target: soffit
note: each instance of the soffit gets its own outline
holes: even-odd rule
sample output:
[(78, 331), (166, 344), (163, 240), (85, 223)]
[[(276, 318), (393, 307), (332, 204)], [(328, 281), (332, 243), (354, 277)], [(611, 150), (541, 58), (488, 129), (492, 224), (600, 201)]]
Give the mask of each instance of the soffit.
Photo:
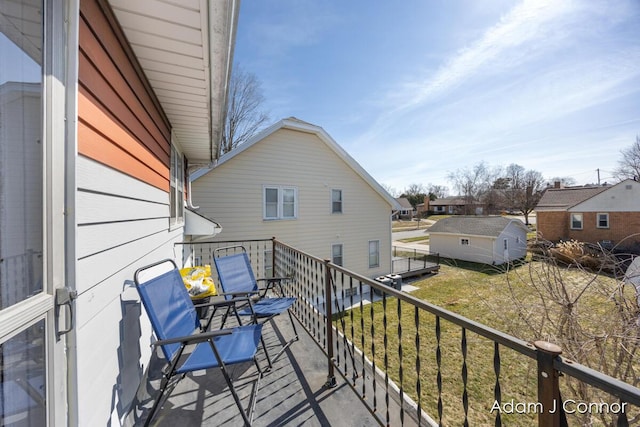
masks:
[(239, 4), (238, 0), (108, 0), (136, 57), (171, 125), (174, 137), (191, 163), (208, 163), (217, 158), (220, 137), (224, 121), (224, 113)]

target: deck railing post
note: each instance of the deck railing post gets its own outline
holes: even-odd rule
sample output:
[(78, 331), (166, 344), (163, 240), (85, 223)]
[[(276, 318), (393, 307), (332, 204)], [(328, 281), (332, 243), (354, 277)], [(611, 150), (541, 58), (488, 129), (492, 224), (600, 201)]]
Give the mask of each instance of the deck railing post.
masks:
[(281, 274), (276, 273), (276, 238), (275, 236), (271, 238), (272, 246), (272, 273), (272, 277), (277, 277)]
[(564, 414), (560, 397), (559, 382), (559, 372), (553, 367), (554, 358), (560, 355), (562, 351), (560, 347), (554, 344), (543, 341), (535, 341), (534, 345), (537, 351), (538, 389), (538, 402), (541, 406), (537, 409), (538, 417), (538, 425), (541, 427), (560, 427), (563, 425), (562, 421)]
[(330, 260), (324, 259), (324, 265), (325, 273), (324, 277), (325, 287), (325, 300), (326, 322), (327, 359), (328, 366), (327, 367), (328, 370), (326, 386), (330, 388), (336, 387), (337, 385), (334, 368), (334, 348), (333, 337), (332, 316), (333, 318), (332, 309), (332, 288), (331, 284), (332, 280), (330, 265)]

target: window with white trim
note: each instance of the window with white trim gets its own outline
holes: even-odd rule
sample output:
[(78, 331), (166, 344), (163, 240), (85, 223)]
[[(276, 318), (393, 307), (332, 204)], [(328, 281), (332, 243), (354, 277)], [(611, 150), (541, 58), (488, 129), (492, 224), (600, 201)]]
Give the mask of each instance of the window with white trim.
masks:
[(582, 230), (583, 226), (583, 215), (580, 213), (572, 213), (571, 215), (571, 219), (570, 228), (576, 230)]
[(169, 203), (170, 207), (170, 225), (176, 225), (184, 223), (184, 164), (182, 155), (172, 144), (171, 149), (170, 182), (170, 191), (169, 195), (170, 199)]
[(263, 218), (266, 220), (291, 219), (297, 218), (297, 190), (295, 187), (279, 186), (265, 186), (263, 192)]
[(343, 207), (342, 190), (340, 189), (332, 189), (331, 191), (332, 203), (332, 213), (342, 213), (343, 211)]
[(597, 216), (597, 228), (609, 229), (609, 214), (607, 213), (598, 213)]
[(371, 240), (368, 244), (368, 248), (369, 268), (374, 268), (380, 266), (380, 240)]
[(463, 246), (468, 246), (470, 243), (468, 238), (461, 238), (460, 240), (460, 244)]
[(331, 257), (332, 263), (337, 264), (335, 265), (343, 266), (343, 244), (332, 244), (332, 248), (331, 249), (332, 253)]

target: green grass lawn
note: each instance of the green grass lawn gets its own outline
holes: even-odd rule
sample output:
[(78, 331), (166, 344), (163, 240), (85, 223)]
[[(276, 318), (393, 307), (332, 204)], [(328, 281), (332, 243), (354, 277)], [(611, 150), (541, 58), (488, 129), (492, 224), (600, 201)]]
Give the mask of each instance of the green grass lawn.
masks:
[[(412, 305), (388, 298), (343, 316), (348, 324), (345, 330), (350, 331), (352, 318), (357, 345), (361, 346), (359, 330), (364, 330), (364, 350), (382, 369), (386, 368), (389, 375), (433, 417), (437, 418), (438, 393), (436, 379), (440, 369), (442, 379), (443, 421), (445, 425), (461, 425), (463, 421), (462, 340), (463, 332), (459, 326), (440, 320), (440, 337), (436, 333), (436, 317), (426, 312), (417, 313)], [(508, 270), (480, 264), (444, 261), (438, 274), (413, 283), (418, 289), (411, 295), (527, 341), (543, 339), (556, 340), (557, 332), (554, 320), (563, 308), (539, 297), (538, 292), (530, 283), (539, 280), (553, 281), (542, 262), (529, 262)], [(466, 331), (468, 383), (470, 425), (494, 425), (495, 415), (491, 410), (496, 380), (494, 365), (495, 350), (493, 342)], [(561, 270), (564, 290), (571, 299), (580, 295), (575, 308), (580, 314), (581, 327), (585, 335), (598, 335), (607, 327), (606, 314), (616, 307), (611, 298), (611, 289), (616, 287), (616, 280), (575, 269)], [(534, 361), (501, 346), (498, 353), (501, 360), (499, 377), (503, 402), (513, 399), (517, 402), (537, 402), (536, 365)], [(506, 425), (526, 426), (535, 424), (535, 414), (503, 414), (502, 422)], [(438, 346), (442, 355), (439, 369), (436, 358)], [(594, 353), (585, 348), (586, 354)], [(418, 383), (421, 391), (418, 397)]]

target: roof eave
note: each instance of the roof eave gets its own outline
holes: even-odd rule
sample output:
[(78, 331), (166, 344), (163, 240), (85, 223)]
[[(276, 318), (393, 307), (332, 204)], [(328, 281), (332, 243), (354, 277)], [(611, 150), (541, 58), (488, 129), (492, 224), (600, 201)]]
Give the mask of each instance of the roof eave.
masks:
[(225, 118), (226, 102), (232, 63), (240, 0), (197, 0), (198, 8), (177, 3), (167, 3), (156, 0), (108, 0), (134, 54), (172, 129), (172, 137), (191, 164), (208, 164), (218, 158), (220, 142)]

